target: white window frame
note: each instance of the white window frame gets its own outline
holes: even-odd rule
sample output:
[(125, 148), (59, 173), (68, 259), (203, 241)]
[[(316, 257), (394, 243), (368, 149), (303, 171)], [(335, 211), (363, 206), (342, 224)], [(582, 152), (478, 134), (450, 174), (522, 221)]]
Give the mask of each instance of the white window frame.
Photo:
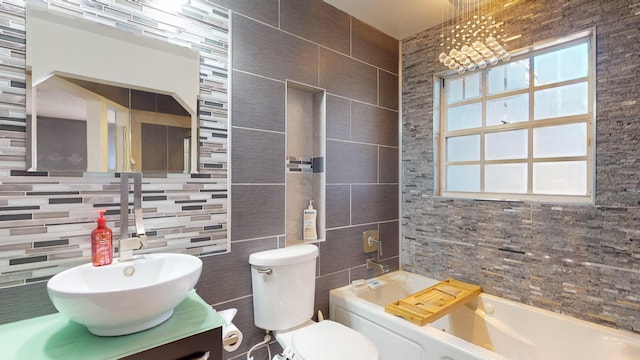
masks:
[[(595, 29), (590, 29), (564, 38), (544, 42), (512, 53), (511, 63), (530, 57), (530, 79), (528, 88), (503, 92), (497, 95), (487, 95), (487, 72), (491, 67), (475, 71), (481, 71), (481, 98), (483, 123), (481, 127), (463, 130), (446, 131), (447, 98), (443, 80), (464, 76), (469, 74), (459, 75), (451, 70), (434, 75), (434, 155), (435, 172), (434, 181), (434, 190), (435, 196), (458, 198), (511, 201), (520, 201), (593, 204), (595, 200), (595, 171), (596, 97), (596, 73)], [(585, 81), (585, 77), (546, 85), (535, 85), (533, 73), (534, 71), (533, 56), (562, 49), (584, 42), (589, 43), (589, 58), (587, 79), (588, 95), (588, 109), (586, 114), (539, 120), (534, 120), (534, 94), (536, 90), (561, 86)], [(506, 162), (501, 160), (484, 161), (485, 143), (484, 134), (517, 129), (528, 129), (528, 159), (519, 162), (528, 166), (527, 193), (494, 193), (484, 192), (485, 163), (497, 164)], [(452, 133), (456, 136), (479, 134), (481, 139), (480, 152), (480, 161), (471, 162), (480, 165), (480, 192), (447, 191), (445, 187), (446, 181), (446, 140)], [(558, 195), (534, 194), (532, 189), (533, 179), (533, 164), (548, 161), (570, 161), (573, 160), (587, 161), (587, 195)], [(569, 124), (586, 121), (587, 127), (587, 139), (586, 156), (576, 157), (561, 157), (533, 160), (533, 129), (543, 126)], [(529, 93), (529, 120), (520, 123), (486, 126), (486, 102), (489, 100), (524, 93)], [(478, 102), (476, 97), (468, 103)], [(518, 162), (509, 160), (508, 164)], [(463, 101), (455, 105), (467, 102)]]

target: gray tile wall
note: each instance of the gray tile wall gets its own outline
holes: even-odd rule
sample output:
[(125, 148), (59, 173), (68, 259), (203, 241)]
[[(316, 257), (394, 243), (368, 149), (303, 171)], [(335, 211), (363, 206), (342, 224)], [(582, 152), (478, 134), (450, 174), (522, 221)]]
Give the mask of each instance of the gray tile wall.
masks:
[[(351, 35), (350, 31), (351, 23), (351, 19), (349, 15), (335, 8), (328, 7), (321, 2), (314, 0), (281, 0), (281, 13), (280, 28), (284, 31), (297, 35), (320, 45), (347, 55), (350, 55), (351, 39)], [(397, 73), (397, 67), (393, 70)], [(396, 52), (398, 45), (396, 41)]]
[(444, 70), (436, 57), (440, 52), (437, 29), (424, 32), (403, 40), (403, 131), (402, 237), (403, 268), (437, 278), (452, 276), (481, 285), (488, 293), (617, 328), (640, 332), (640, 175), (638, 145), (640, 130), (639, 82), (640, 24), (640, 0), (588, 1), (510, 0), (495, 2), (494, 7), (509, 6), (497, 13), (498, 20), (505, 20), (506, 32), (520, 37), (508, 42), (508, 49), (517, 49), (548, 39), (554, 39), (594, 27), (597, 33), (597, 80), (596, 205), (575, 205), (459, 200), (434, 197), (432, 74)]
[[(316, 307), (328, 315), (328, 290), (348, 284), (352, 279), (375, 276), (365, 268), (366, 255), (362, 252), (362, 230), (379, 229), (384, 245), (384, 262), (394, 269), (399, 267), (398, 169), (393, 154), (398, 152), (398, 69), (385, 67), (393, 61), (377, 54), (375, 59), (366, 54), (354, 55), (344, 41), (357, 45), (358, 49), (396, 47), (386, 55), (398, 61), (398, 42), (371, 28), (366, 37), (355, 37), (350, 31), (354, 19), (319, 0), (306, 1), (303, 7), (299, 1), (236, 1), (216, 0), (211, 2), (232, 10), (232, 120), (231, 253), (205, 257), (203, 273), (197, 287), (198, 293), (218, 310), (236, 306), (240, 311), (234, 323), (245, 333), (244, 343), (238, 351), (224, 357), (241, 359), (249, 348), (263, 339), (263, 331), (253, 326), (252, 296), (248, 259), (249, 253), (283, 246), (285, 229), (284, 140), (284, 95), (285, 79), (327, 88), (327, 152), (334, 154), (335, 165), (327, 159), (327, 177), (336, 179), (327, 183), (327, 241), (321, 244), (316, 287)], [(43, 294), (44, 283), (0, 290), (0, 301), (27, 304), (28, 309), (20, 308), (10, 320), (52, 312), (50, 303)], [(347, 165), (336, 149), (345, 148), (364, 149), (366, 161), (351, 157)], [(266, 351), (254, 353), (255, 359), (266, 359)], [(96, 188), (96, 194), (102, 194), (102, 188)], [(375, 130), (382, 124), (385, 131)], [(196, 190), (201, 185), (189, 185)], [(14, 140), (25, 142), (24, 137)]]
[[(399, 267), (398, 162), (398, 68), (387, 69), (378, 64), (397, 63), (399, 43), (376, 30), (368, 29), (368, 38), (357, 38), (350, 32), (354, 19), (319, 0), (294, 1), (280, 0), (280, 20), (268, 23), (251, 15), (248, 9), (230, 4), (232, 12), (232, 136), (231, 253), (214, 257), (208, 265), (223, 272), (225, 277), (221, 281), (209, 270), (199, 284), (199, 293), (218, 308), (239, 307), (242, 319), (241, 328), (245, 334), (245, 342), (235, 356), (262, 340), (263, 332), (253, 327), (249, 253), (279, 247), (284, 242), (286, 193), (284, 173), (285, 155), (284, 143), (285, 81), (291, 80), (327, 90), (327, 132), (326, 191), (327, 241), (319, 244), (320, 251), (316, 289), (316, 307), (328, 314), (328, 290), (348, 284), (352, 279), (375, 276), (364, 268), (367, 255), (362, 252), (362, 231), (370, 229), (379, 229), (385, 243), (384, 260), (393, 270)], [(387, 56), (354, 55), (349, 44), (357, 44), (360, 49), (396, 46)], [(258, 353), (257, 359), (267, 355)]]

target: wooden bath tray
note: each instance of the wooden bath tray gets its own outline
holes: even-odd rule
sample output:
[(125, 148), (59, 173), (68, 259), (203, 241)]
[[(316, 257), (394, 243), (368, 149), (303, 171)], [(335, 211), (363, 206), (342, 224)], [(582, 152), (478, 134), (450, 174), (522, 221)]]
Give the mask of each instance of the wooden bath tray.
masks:
[(468, 302), (477, 296), (482, 291), (479, 286), (470, 284), (450, 278), (447, 279), (398, 301), (392, 303), (385, 306), (385, 312), (402, 317), (413, 323), (421, 326), (434, 321)]

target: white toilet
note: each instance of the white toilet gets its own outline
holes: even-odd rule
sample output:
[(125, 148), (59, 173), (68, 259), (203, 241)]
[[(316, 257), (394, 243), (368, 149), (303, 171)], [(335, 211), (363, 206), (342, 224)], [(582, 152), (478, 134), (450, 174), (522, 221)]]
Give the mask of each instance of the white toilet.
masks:
[[(254, 253), (250, 255), (253, 292), (254, 324), (263, 329), (275, 332), (277, 340), (286, 352), (294, 355), (288, 359), (303, 360), (378, 360), (378, 353), (374, 344), (363, 335), (341, 324), (328, 320), (317, 322), (311, 321), (314, 311), (315, 279), (318, 249), (315, 245), (305, 244)], [(277, 356), (273, 359), (282, 359)]]

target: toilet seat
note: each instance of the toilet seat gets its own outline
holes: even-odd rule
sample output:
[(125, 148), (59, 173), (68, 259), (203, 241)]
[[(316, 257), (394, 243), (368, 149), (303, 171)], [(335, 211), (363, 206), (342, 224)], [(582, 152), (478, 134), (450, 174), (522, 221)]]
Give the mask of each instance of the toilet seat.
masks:
[(292, 351), (295, 355), (294, 360), (378, 360), (378, 353), (376, 347), (367, 337), (339, 323), (329, 320), (325, 320), (293, 331), (280, 338), (281, 344), (285, 350)]

